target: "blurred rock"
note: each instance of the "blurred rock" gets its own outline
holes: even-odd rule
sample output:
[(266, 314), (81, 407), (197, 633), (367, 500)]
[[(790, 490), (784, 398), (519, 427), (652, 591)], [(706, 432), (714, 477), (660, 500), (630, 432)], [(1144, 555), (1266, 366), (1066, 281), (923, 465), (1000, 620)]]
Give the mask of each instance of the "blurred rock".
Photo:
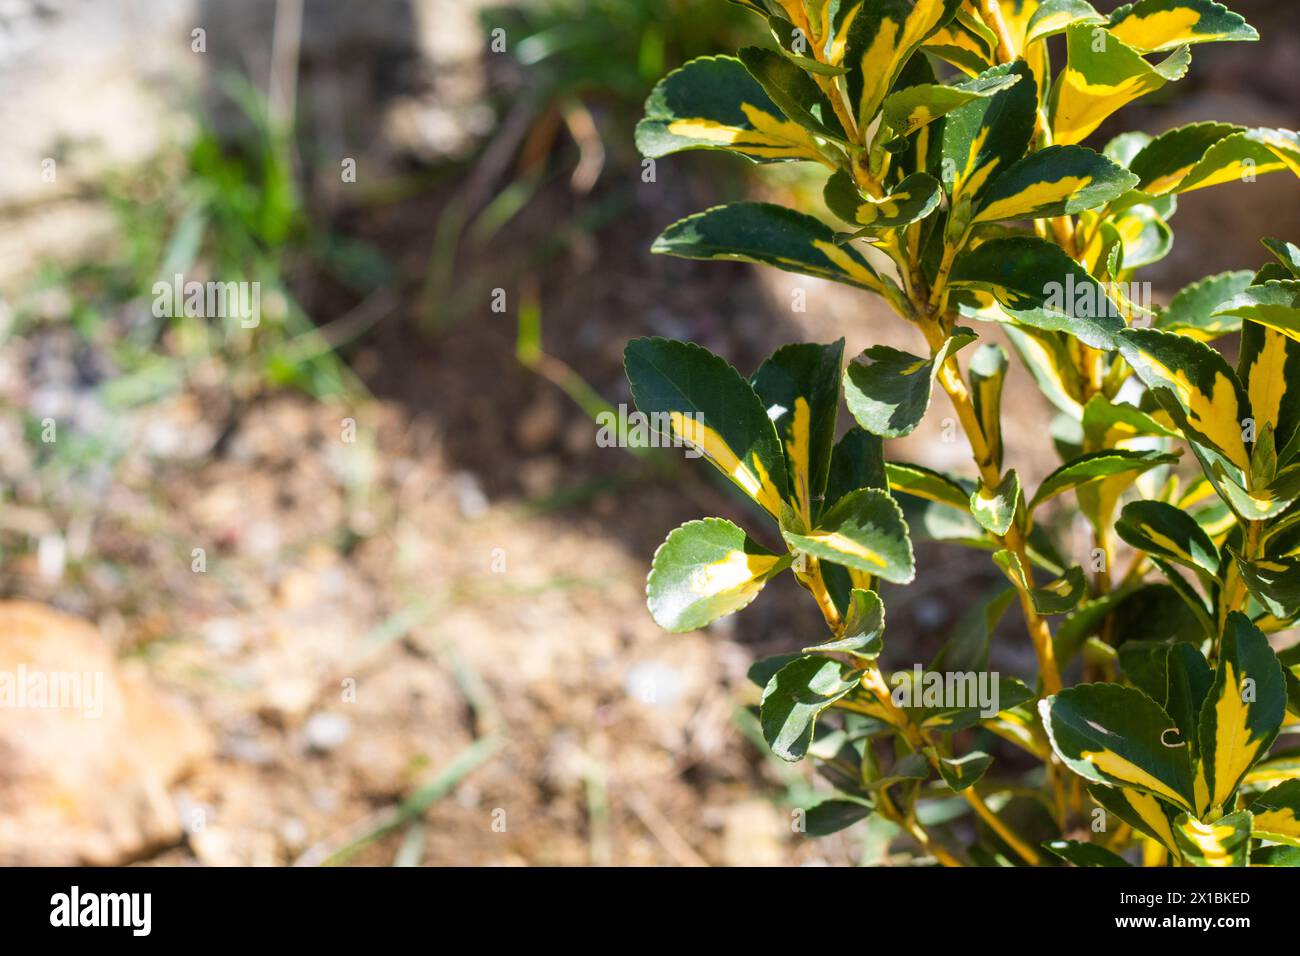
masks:
[(682, 694), (684, 679), (683, 675), (678, 669), (664, 663), (651, 661), (637, 664), (629, 669), (625, 677), (624, 685), (628, 694), (642, 703), (647, 705), (664, 709), (670, 709)]
[(488, 510), (489, 502), (477, 477), (472, 472), (462, 471), (451, 476), (450, 483), (459, 511), (464, 518), (471, 520), (482, 517)]
[(213, 748), (209, 733), (193, 716), (170, 703), (150, 681), (141, 664), (121, 664), (93, 626), (33, 602), (4, 602), (0, 604), (0, 754), (0, 865), (113, 865), (131, 860), (181, 839), (181, 823), (167, 788)]
[(351, 723), (347, 718), (341, 715), (329, 713), (316, 713), (309, 718), (304, 727), (304, 735), (309, 746), (317, 752), (326, 753), (335, 749), (344, 743), (351, 734)]

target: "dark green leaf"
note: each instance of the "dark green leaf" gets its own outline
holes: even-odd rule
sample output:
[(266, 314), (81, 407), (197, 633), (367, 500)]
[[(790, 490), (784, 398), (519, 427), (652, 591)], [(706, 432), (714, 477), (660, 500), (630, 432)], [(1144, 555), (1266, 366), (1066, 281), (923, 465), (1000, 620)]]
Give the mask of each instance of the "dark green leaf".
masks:
[(826, 836), (844, 829), (868, 817), (873, 811), (871, 806), (857, 801), (832, 799), (824, 801), (808, 809), (805, 818), (806, 831), (809, 836), (818, 837)]
[(772, 265), (786, 271), (827, 279), (878, 292), (884, 289), (881, 279), (860, 252), (850, 246), (837, 244), (834, 231), (816, 218), (794, 210), (766, 203), (740, 202), (713, 208), (686, 218), (668, 227), (653, 244), (652, 252), (693, 259), (734, 260)]
[(770, 680), (763, 692), (760, 714), (760, 722), (765, 739), (775, 754), (786, 761), (797, 761), (805, 755), (812, 738), (815, 722), (822, 711), (851, 692), (857, 681), (844, 679), (842, 665), (831, 659), (815, 656), (798, 658), (780, 669)]
[(1150, 500), (1141, 500), (1126, 504), (1114, 528), (1122, 539), (1136, 549), (1160, 556), (1206, 575), (1212, 579), (1219, 575), (1220, 557), (1217, 547), (1192, 516), (1185, 511), (1165, 502)]
[(882, 637), (885, 626), (885, 611), (883, 603), (875, 592), (856, 588), (851, 591), (844, 620), (843, 633), (838, 639), (804, 649), (806, 653), (844, 652), (867, 659), (876, 659), (883, 647)]
[(812, 520), (815, 503), (822, 499), (827, 484), (838, 415), (841, 365), (843, 361), (843, 339), (829, 345), (799, 344), (783, 346), (761, 365), (751, 380), (752, 386), (765, 407), (782, 444), (792, 500), (806, 523)]
[(751, 386), (728, 363), (698, 345), (659, 338), (643, 338), (631, 340), (625, 348), (624, 365), (636, 404), (656, 429), (684, 441), (700, 450), (715, 466), (772, 515), (779, 518), (788, 490), (784, 453), (775, 430), (763, 404)]
[(987, 770), (993, 759), (990, 755), (979, 751), (974, 751), (959, 758), (940, 758), (939, 767), (942, 777), (952, 790), (959, 792), (968, 788), (977, 782)]
[(1072, 840), (1053, 840), (1041, 845), (1054, 855), (1076, 867), (1130, 867), (1129, 863), (1112, 851), (1096, 844)]
[(1114, 684), (1096, 683), (1069, 688), (1047, 699), (1042, 706), (1046, 728), (1055, 751), (1072, 770), (1091, 781), (1132, 788), (1158, 796), (1188, 810), (1192, 807), (1192, 768), (1185, 748), (1168, 748), (1161, 738), (1173, 724), (1172, 718), (1152, 699), (1140, 691)]

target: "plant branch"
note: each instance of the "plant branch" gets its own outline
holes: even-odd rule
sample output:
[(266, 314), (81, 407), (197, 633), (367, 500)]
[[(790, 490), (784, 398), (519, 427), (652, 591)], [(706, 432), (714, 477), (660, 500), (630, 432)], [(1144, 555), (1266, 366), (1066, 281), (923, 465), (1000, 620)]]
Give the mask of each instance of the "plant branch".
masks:
[(1008, 27), (1002, 15), (999, 0), (979, 0), (979, 11), (982, 19), (996, 34), (998, 40), (997, 55), (1000, 63), (1007, 63), (1014, 61), (1018, 55)]
[[(914, 750), (924, 755), (936, 772), (941, 772), (937, 747), (925, 731), (913, 723), (906, 712), (894, 704), (887, 685), (877, 664), (872, 662), (867, 668), (861, 680), (864, 686), (873, 693), (890, 717), (890, 721), (900, 732)], [(971, 786), (959, 792), (976, 813), (990, 828), (1020, 856), (1031, 865), (1038, 865), (1040, 861), (1039, 855), (1034, 848), (1014, 834), (993, 812)]]
[[(988, 488), (998, 487), (1002, 478), (984, 436), (968, 390), (962, 378), (955, 358), (950, 357), (941, 367), (938, 378), (950, 398), (969, 443), (983, 483)], [(1053, 694), (1063, 688), (1055, 656), (1050, 630), (1045, 620), (1037, 612), (1027, 588), (1017, 584), (1016, 588), (1025, 620), (1038, 660), (1040, 674), (1045, 694)], [(1023, 533), (1014, 523), (1000, 540), (1005, 547), (1017, 556), (1028, 573), (1031, 566)], [(932, 351), (942, 343), (932, 344)]]
[[(1220, 594), (1218, 613), (1218, 631), (1214, 640), (1214, 656), (1217, 657), (1228, 614), (1244, 602), (1246, 594), (1246, 585), (1240, 574), (1235, 559), (1228, 562), (1223, 585)], [(1248, 561), (1258, 556), (1263, 523), (1258, 521), (1246, 521), (1242, 556)]]

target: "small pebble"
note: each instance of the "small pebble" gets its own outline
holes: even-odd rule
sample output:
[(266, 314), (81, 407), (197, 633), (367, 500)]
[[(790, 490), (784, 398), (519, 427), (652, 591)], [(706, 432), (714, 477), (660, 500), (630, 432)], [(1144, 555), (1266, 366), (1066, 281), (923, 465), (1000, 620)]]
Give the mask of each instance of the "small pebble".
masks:
[(304, 727), (304, 733), (310, 748), (320, 752), (329, 752), (344, 743), (351, 734), (350, 720), (342, 715), (327, 713), (316, 713), (309, 718)]

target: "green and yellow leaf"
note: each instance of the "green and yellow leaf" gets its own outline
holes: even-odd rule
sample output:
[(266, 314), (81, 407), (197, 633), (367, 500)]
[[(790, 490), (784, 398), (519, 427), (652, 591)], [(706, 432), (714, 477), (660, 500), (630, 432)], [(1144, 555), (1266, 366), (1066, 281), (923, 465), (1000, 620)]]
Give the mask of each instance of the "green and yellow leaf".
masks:
[(886, 286), (861, 253), (851, 246), (837, 244), (834, 231), (816, 218), (788, 208), (766, 203), (740, 202), (716, 207), (678, 221), (666, 229), (653, 243), (652, 252), (693, 259), (741, 261), (771, 265), (786, 271), (822, 278), (882, 293)]
[(1003, 386), (1009, 366), (1009, 359), (1005, 350), (995, 343), (986, 343), (976, 350), (969, 363), (968, 372), (973, 407), (994, 467), (1000, 471), (1003, 463), (1003, 442), (1001, 416), (1001, 402)]
[(1106, 18), (1100, 14), (1085, 0), (1042, 0), (1034, 11), (1028, 22), (1026, 36), (1026, 43), (1032, 43), (1063, 32), (1074, 23), (1083, 23), (1096, 24), (1106, 22)]
[(1109, 31), (1130, 46), (1143, 53), (1163, 52), (1188, 44), (1222, 41), (1254, 41), (1259, 39), (1258, 33), (1241, 16), (1212, 0), (1139, 0), (1115, 10), (1110, 19)]
[(1023, 496), (1021, 487), (1016, 471), (1009, 470), (996, 488), (987, 488), (981, 480), (969, 498), (970, 513), (984, 529), (997, 536), (1005, 535), (1016, 518), (1017, 511), (1023, 507)]
[(993, 95), (975, 100), (949, 113), (945, 118), (941, 146), (943, 161), (953, 177), (952, 182), (946, 181), (953, 211), (962, 208), (968, 202), (972, 208), (995, 177), (1009, 168), (1024, 155), (1030, 144), (1037, 117), (1037, 97), (1028, 66), (1022, 61), (995, 67), (980, 75), (981, 80), (991, 82), (999, 78), (1018, 76), (1021, 80)]
[(719, 149), (735, 152), (759, 163), (786, 160), (810, 160), (835, 168), (809, 131), (787, 117), (739, 61), (730, 56), (701, 57), (670, 73), (655, 87), (646, 103), (645, 115), (636, 128), (636, 146), (645, 157), (658, 158), (686, 149)]
[(811, 526), (816, 503), (823, 498), (829, 473), (839, 408), (839, 383), (844, 341), (840, 340), (829, 345), (795, 344), (782, 347), (761, 365), (751, 380), (751, 385), (765, 407), (783, 447), (791, 503), (801, 516), (805, 526)]
[(1240, 611), (1231, 611), (1223, 634), (1214, 684), (1202, 707), (1199, 726), (1201, 758), (1195, 791), (1197, 811), (1202, 814), (1225, 805), (1251, 766), (1267, 752), (1281, 726), (1286, 708), (1286, 689), (1282, 669), (1264, 634)]
[(1174, 464), (1179, 459), (1174, 455), (1153, 450), (1134, 450), (1114, 448), (1085, 454), (1062, 465), (1045, 478), (1029, 505), (1031, 511), (1046, 501), (1067, 491), (1121, 475), (1128, 476), (1130, 482), (1146, 471), (1161, 465)]
[[(1082, 426), (1086, 440), (1094, 447), (1105, 448), (1120, 448), (1124, 442), (1146, 437), (1177, 438), (1177, 433), (1155, 417), (1128, 403), (1111, 401), (1100, 393), (1091, 397), (1083, 407)], [(1212, 489), (1206, 488), (1206, 494), (1213, 494)]]
[(885, 609), (883, 603), (874, 591), (855, 588), (850, 592), (842, 632), (836, 640), (803, 649), (805, 653), (841, 652), (871, 660), (877, 658), (883, 648), (883, 633), (885, 626)]
[(766, 17), (772, 37), (776, 40), (782, 54), (798, 67), (816, 76), (835, 77), (844, 75), (847, 71), (845, 67), (829, 60), (827, 52), (836, 46), (833, 37), (828, 37), (823, 45), (818, 45), (815, 38), (809, 36), (808, 27), (795, 25), (784, 15), (779, 13)]
[(1196, 867), (1244, 867), (1249, 865), (1249, 854), (1252, 831), (1252, 815), (1247, 811), (1239, 811), (1222, 817), (1211, 823), (1202, 822), (1185, 813), (1180, 815), (1175, 822), (1174, 832), (1184, 864)]
[[(1167, 222), (1151, 204), (1136, 204), (1116, 215), (1110, 222), (1117, 232), (1122, 252), (1122, 265), (1124, 270), (1132, 270), (1160, 261), (1171, 251), (1173, 243), (1173, 233)], [(1094, 213), (1084, 213), (1088, 217)]]
[(1300, 781), (1300, 748), (1288, 748), (1274, 753), (1254, 764), (1243, 780), (1243, 787), (1260, 787), (1292, 780)]
[(1091, 784), (1087, 787), (1089, 795), (1102, 807), (1130, 826), (1154, 840), (1177, 857), (1178, 851), (1173, 828), (1173, 813), (1167, 804), (1153, 796), (1135, 789)]
[(924, 44), (922, 49), (955, 66), (973, 78), (997, 65), (996, 39), (992, 40), (978, 27), (957, 17), (931, 35)]
[(874, 230), (898, 228), (925, 218), (939, 206), (943, 192), (938, 181), (926, 173), (914, 173), (897, 185), (889, 195), (876, 199), (863, 195), (846, 171), (840, 170), (828, 178), (824, 191), (824, 198), (828, 208), (842, 219), (858, 227), (861, 235), (871, 234)]
[[(894, 702), (905, 710), (912, 721), (923, 729), (953, 733), (993, 719), (1033, 699), (1035, 693), (1018, 680), (1004, 676), (998, 677), (996, 692), (983, 701), (977, 701), (978, 694), (971, 674), (961, 685), (954, 685), (948, 675), (914, 669), (896, 672), (890, 676), (890, 683), (894, 690)], [(964, 688), (966, 701), (957, 704), (945, 699), (944, 689), (951, 686)], [(999, 708), (996, 714), (990, 713), (986, 704)]]
[(1300, 340), (1300, 280), (1275, 280), (1256, 285), (1251, 285), (1220, 306), (1215, 313), (1215, 317), (1228, 317), (1242, 321), (1252, 321), (1292, 339)]
[(1235, 373), (1219, 353), (1202, 343), (1189, 338), (1153, 329), (1127, 329), (1117, 335), (1121, 354), (1146, 386), (1153, 391), (1186, 436), (1216, 450), (1235, 466), (1245, 471), (1249, 469), (1249, 459), (1242, 433), (1243, 421), (1249, 414), (1249, 399)]
[(1265, 238), (1260, 241), (1275, 257), (1278, 261), (1292, 277), (1300, 278), (1300, 245), (1276, 238)]
[(637, 406), (658, 430), (699, 450), (705, 457), (778, 521), (789, 489), (782, 445), (763, 404), (753, 389), (727, 362), (698, 345), (657, 338), (643, 338), (630, 341), (625, 350), (624, 365)]
[(1020, 74), (995, 73), (952, 85), (935, 83), (918, 84), (898, 89), (886, 98), (883, 105), (884, 120), (896, 136), (907, 136), (933, 121), (974, 100), (991, 96), (1008, 88), (1021, 80)]
[(1081, 420), (1084, 408), (1079, 390), (1080, 376), (1069, 347), (1070, 340), (1065, 333), (1012, 324), (1005, 327), (1008, 338), (1026, 368), (1043, 394), (1063, 415), (1075, 420)]
[(993, 559), (1012, 583), (1019, 588), (1028, 591), (1036, 611), (1044, 616), (1067, 613), (1075, 608), (1086, 593), (1087, 587), (1082, 569), (1078, 566), (1071, 567), (1064, 574), (1042, 587), (1036, 587), (1029, 573), (1016, 553), (1005, 549), (993, 553)]
[(1115, 532), (1130, 546), (1187, 567), (1212, 579), (1218, 576), (1221, 559), (1217, 547), (1192, 516), (1171, 504), (1154, 500), (1141, 500), (1127, 503), (1115, 525)]
[(1013, 164), (994, 179), (980, 204), (974, 221), (978, 223), (1012, 219), (1046, 218), (1074, 214), (1104, 205), (1130, 190), (1138, 181), (1137, 177), (1100, 154), (1085, 147), (1075, 146), (1052, 146), (1035, 152)]
[(1111, 33), (1088, 23), (1076, 23), (1067, 28), (1067, 63), (1052, 87), (1049, 113), (1054, 142), (1065, 145), (1079, 143), (1094, 131), (1109, 116), (1126, 104), (1155, 91), (1184, 75), (1190, 63), (1190, 51), (1183, 46), (1158, 65), (1149, 64), (1138, 52)]
[(1280, 475), (1278, 480), (1265, 487), (1246, 488), (1248, 474), (1216, 450), (1207, 446), (1192, 438), (1189, 443), (1201, 464), (1202, 470), (1221, 499), (1230, 506), (1234, 513), (1249, 521), (1263, 521), (1281, 514), (1296, 500), (1297, 494), (1289, 475)]
[(954, 478), (916, 464), (901, 462), (887, 462), (885, 468), (890, 490), (896, 493), (903, 493), (952, 507), (964, 513), (968, 511), (970, 492)]
[(1041, 107), (1046, 101), (1051, 79), (1050, 58), (1047, 43), (1029, 41), (1030, 23), (1040, 8), (1040, 0), (1004, 0), (1000, 5), (1000, 10), (1013, 54), (1025, 60), (1035, 78), (1037, 105)]
[(1161, 330), (1172, 332), (1207, 342), (1240, 329), (1241, 320), (1235, 317), (1218, 314), (1218, 309), (1252, 284), (1252, 273), (1246, 269), (1221, 273), (1206, 278), (1184, 288), (1174, 296), (1167, 307), (1159, 312), (1155, 327)]
[(814, 557), (859, 570), (894, 583), (907, 584), (914, 578), (915, 566), (911, 544), (901, 510), (888, 493), (875, 489), (860, 489), (843, 497), (821, 517), (816, 528), (802, 535), (783, 528), (783, 536), (790, 547)]
[(1230, 136), (1245, 131), (1244, 127), (1234, 124), (1206, 121), (1191, 124), (1169, 130), (1150, 140), (1131, 160), (1129, 168), (1139, 179), (1137, 190), (1152, 196), (1161, 196), (1175, 192), (1178, 186), (1198, 164), (1212, 146)]
[(1231, 182), (1253, 182), (1256, 176), (1288, 169), (1300, 176), (1300, 135), (1290, 130), (1258, 128), (1232, 134), (1213, 144), (1186, 175), (1170, 191), (1180, 193)]
[(956, 0), (874, 0), (860, 4), (848, 28), (843, 62), (848, 66), (847, 89), (860, 129), (868, 128), (905, 63), (926, 38), (951, 20), (960, 2)]
[(1125, 326), (1121, 313), (1103, 286), (1056, 244), (1036, 237), (1014, 236), (989, 240), (958, 255), (951, 271), (950, 281), (954, 287), (991, 293), (1016, 323), (1050, 331), (1065, 331), (1094, 348), (1112, 349), (1116, 347), (1115, 335)]
[(1054, 750), (1073, 771), (1094, 782), (1134, 789), (1160, 798), (1188, 811), (1192, 808), (1192, 768), (1185, 748), (1165, 747), (1162, 735), (1175, 724), (1163, 708), (1141, 691), (1115, 684), (1095, 683), (1069, 688), (1040, 702), (1040, 710)]
[(891, 438), (910, 434), (922, 420), (929, 406), (937, 369), (944, 359), (975, 338), (970, 333), (959, 329), (934, 358), (924, 359), (891, 347), (880, 345), (868, 348), (845, 368), (843, 381), (847, 406), (859, 425), (873, 434)]
[(785, 116), (814, 134), (841, 143), (848, 143), (848, 135), (837, 117), (833, 106), (826, 94), (806, 72), (787, 58), (771, 50), (757, 47), (744, 47), (737, 55), (748, 72)]
[(790, 565), (790, 555), (774, 555), (751, 540), (741, 528), (724, 519), (711, 518), (689, 522), (674, 530), (656, 552), (647, 582), (648, 606), (656, 622), (671, 633), (698, 629), (751, 603), (768, 580)]
[[(1245, 383), (1257, 437), (1261, 438), (1270, 431), (1276, 448), (1280, 451), (1288, 446), (1300, 425), (1300, 341), (1249, 319), (1243, 323), (1238, 362), (1238, 377)], [(1300, 302), (1300, 282), (1297, 282), (1298, 302)], [(1296, 313), (1300, 320), (1300, 307)]]
[(1253, 816), (1253, 836), (1274, 842), (1300, 847), (1300, 779), (1290, 779), (1261, 794), (1250, 806), (1249, 811)]
[(984, 774), (994, 759), (986, 753), (979, 751), (973, 751), (959, 758), (939, 757), (939, 770), (945, 782), (954, 792), (960, 792), (974, 785)]
[(1300, 557), (1286, 557), (1258, 558), (1249, 560), (1230, 550), (1233, 555), (1237, 569), (1252, 596), (1272, 615), (1280, 621), (1290, 621), (1300, 615)]

